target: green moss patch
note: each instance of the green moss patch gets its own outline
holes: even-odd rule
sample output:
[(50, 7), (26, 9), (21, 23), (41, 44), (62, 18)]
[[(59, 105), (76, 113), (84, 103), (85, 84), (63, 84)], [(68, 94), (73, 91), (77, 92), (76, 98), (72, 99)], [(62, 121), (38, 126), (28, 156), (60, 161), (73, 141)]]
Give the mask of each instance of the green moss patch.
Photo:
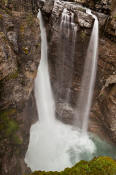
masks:
[(15, 133), (15, 136), (14, 134), (12, 138), (13, 142), (14, 143), (20, 145), (24, 142), (19, 138), (19, 135), (18, 137)]
[(7, 109), (9, 110), (1, 111), (0, 114), (0, 140), (9, 139), (15, 144), (21, 144), (21, 142), (17, 135), (17, 132), (19, 128), (19, 126), (17, 122), (18, 121), (16, 121), (10, 117), (16, 114), (16, 109)]
[(15, 120), (11, 119), (10, 118), (11, 115), (15, 114), (16, 111), (13, 109), (9, 109), (11, 110), (7, 110), (0, 113), (0, 133), (2, 133), (2, 135), (0, 135), (0, 137), (3, 137), (1, 138), (11, 136), (18, 128), (18, 126)]
[(92, 160), (88, 162), (89, 161), (81, 161), (71, 168), (67, 168), (63, 171), (61, 172), (49, 172), (41, 171), (37, 171), (29, 175), (116, 175), (116, 161), (110, 158), (111, 157), (104, 157), (106, 156), (102, 157), (95, 158)]

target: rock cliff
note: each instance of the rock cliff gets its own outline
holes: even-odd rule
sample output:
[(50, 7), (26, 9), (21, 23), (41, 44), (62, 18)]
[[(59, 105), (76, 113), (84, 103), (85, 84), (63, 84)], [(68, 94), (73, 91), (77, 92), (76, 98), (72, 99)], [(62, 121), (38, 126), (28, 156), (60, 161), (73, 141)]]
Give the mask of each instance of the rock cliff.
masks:
[(24, 173), (27, 169), (24, 163), (24, 159), (27, 148), (28, 147), (30, 127), (35, 120), (37, 120), (36, 116), (36, 112), (35, 103), (32, 90), (33, 90), (34, 79), (35, 79), (40, 58), (40, 35), (39, 22), (36, 15), (36, 10), (32, 6), (31, 1), (21, 1), (15, 0), (13, 1), (0, 1), (0, 151), (0, 165), (1, 175), (11, 174), (20, 175)]
[[(0, 3), (0, 100), (0, 163), (1, 175), (21, 175), (30, 171), (26, 166), (24, 160), (25, 154), (28, 146), (30, 126), (37, 120), (36, 107), (33, 92), (33, 86), (36, 75), (41, 53), (40, 52), (40, 35), (39, 22), (37, 18), (37, 14), (38, 8), (41, 8), (44, 18), (47, 30), (48, 40), (48, 54), (52, 84), (57, 104), (57, 114), (58, 118), (66, 123), (71, 123), (73, 118), (73, 108), (76, 104), (76, 102), (80, 89), (80, 83), (83, 70), (84, 61), (91, 32), (94, 20), (90, 15), (86, 14), (85, 9), (81, 5), (91, 8), (94, 14), (98, 17), (100, 25), (99, 53), (98, 66), (97, 79), (91, 113), (90, 117), (91, 117), (89, 129), (88, 130), (99, 133), (100, 128), (106, 137), (106, 134), (112, 141), (116, 143), (116, 29), (115, 0), (110, 1), (104, 0), (97, 1), (81, 0), (74, 0), (75, 2), (68, 3), (65, 1), (57, 1), (54, 6), (54, 1), (50, 0), (44, 2), (40, 0), (10, 0), (6, 1), (2, 0)], [(62, 46), (67, 40), (67, 35), (66, 30), (60, 35), (60, 30), (61, 16), (64, 8), (67, 8), (69, 12), (74, 12), (74, 21), (78, 30), (75, 43), (75, 52), (73, 67), (70, 59), (70, 53), (72, 49), (72, 43), (71, 36), (64, 49)], [(71, 106), (67, 107), (63, 102), (65, 98), (65, 91), (72, 76), (72, 80), (71, 97), (70, 102)], [(62, 85), (63, 89), (61, 93), (60, 89), (58, 77), (63, 75), (61, 73), (64, 68), (66, 70), (63, 76)], [(63, 48), (66, 52), (66, 56), (62, 55), (61, 51)], [(63, 107), (63, 113), (62, 120), (60, 112)], [(67, 58), (63, 64), (62, 57)], [(61, 101), (57, 101), (60, 95)], [(72, 67), (74, 71), (72, 75)]]
[[(49, 60), (51, 76), (52, 83), (57, 103), (57, 117), (67, 123), (71, 123), (74, 115), (73, 108), (76, 104), (77, 99), (80, 91), (80, 83), (83, 71), (84, 61), (86, 54), (90, 36), (94, 19), (84, 11), (87, 11), (81, 5), (83, 1), (75, 1), (79, 3), (77, 3), (62, 1), (56, 1), (55, 5), (50, 8), (43, 7), (43, 12), (45, 15), (47, 11), (48, 18), (45, 17), (46, 22), (48, 31), (49, 55)], [(96, 132), (100, 135), (108, 136), (113, 142), (116, 142), (116, 129), (115, 123), (116, 117), (115, 113), (116, 105), (116, 98), (115, 94), (116, 86), (115, 88), (116, 80), (115, 82), (116, 68), (116, 54), (115, 29), (111, 25), (112, 21), (115, 17), (114, 16), (114, 10), (112, 11), (111, 5), (114, 1), (111, 2), (107, 1), (103, 8), (100, 5), (103, 1), (97, 2), (91, 7), (88, 1), (83, 5), (92, 8), (94, 13), (98, 18), (100, 27), (99, 36), (99, 46), (98, 67), (96, 83), (94, 97), (91, 112), (89, 131)], [(67, 27), (62, 34), (61, 31), (61, 23), (62, 13), (65, 7), (68, 9), (69, 13), (74, 13), (74, 20), (77, 27), (77, 34), (75, 44), (76, 49), (74, 54), (74, 58), (73, 63), (71, 56), (73, 48), (72, 42), (70, 36), (68, 40)], [(65, 101), (67, 88), (69, 84), (70, 79), (72, 79), (71, 95), (70, 102), (71, 106), (66, 106)], [(116, 25), (115, 19), (113, 26)], [(96, 8), (98, 4), (100, 9)], [(62, 54), (63, 50), (66, 54)], [(109, 10), (104, 11), (105, 8)], [(62, 82), (60, 81), (62, 76)], [(103, 130), (100, 132), (97, 130)], [(52, 9), (52, 16), (51, 13), (51, 9)], [(71, 73), (73, 69), (73, 74)], [(61, 100), (59, 101), (59, 96)]]

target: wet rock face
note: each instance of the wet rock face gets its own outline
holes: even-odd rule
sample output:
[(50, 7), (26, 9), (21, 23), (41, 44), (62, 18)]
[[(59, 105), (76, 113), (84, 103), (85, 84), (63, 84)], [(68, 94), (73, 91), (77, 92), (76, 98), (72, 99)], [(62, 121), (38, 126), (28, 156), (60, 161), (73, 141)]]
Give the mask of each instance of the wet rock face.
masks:
[(0, 151), (0, 165), (1, 175), (12, 175), (10, 174), (20, 175), (27, 171), (27, 168), (24, 162), (25, 155), (28, 145), (30, 128), (33, 122), (37, 120), (36, 106), (34, 100), (34, 96), (32, 92), (33, 88), (34, 80), (36, 76), (41, 53), (40, 52), (41, 48), (40, 47), (40, 35), (39, 22), (36, 16), (32, 12), (32, 6), (31, 1), (27, 3), (23, 0), (21, 5), (18, 1), (2, 1), (0, 4)]
[(62, 101), (57, 101), (56, 106), (56, 117), (59, 121), (59, 118), (63, 123), (68, 124), (73, 124), (73, 120), (74, 118), (75, 112), (72, 106), (66, 102)]
[[(71, 121), (74, 117), (74, 113), (72, 112), (76, 104), (77, 99), (80, 89), (80, 83), (83, 71), (84, 62), (86, 54), (91, 32), (93, 23), (93, 19), (90, 16), (86, 14), (84, 9), (80, 5), (72, 3), (68, 3), (60, 1), (57, 1), (53, 7), (52, 14), (49, 20), (49, 25), (47, 25), (49, 49), (48, 48), (49, 54), (49, 61), (51, 77), (54, 92), (57, 103), (56, 113), (58, 118), (66, 123), (71, 123)], [(99, 121), (100, 125), (104, 130), (112, 141), (116, 143), (116, 138), (115, 119), (116, 121), (115, 111), (116, 107), (114, 95), (115, 93), (115, 82), (109, 84), (109, 89), (108, 87), (103, 90), (104, 98), (103, 100), (102, 97), (101, 92), (106, 83), (108, 78), (112, 75), (114, 76), (116, 74), (115, 69), (116, 71), (116, 43), (113, 41), (111, 41), (114, 36), (112, 32), (110, 36), (106, 32), (112, 28), (109, 28), (108, 15), (109, 11), (105, 14), (94, 11), (92, 12), (98, 17), (100, 26), (99, 52), (98, 65), (97, 77), (92, 108), (91, 111), (91, 120)], [(77, 35), (75, 41), (75, 47), (74, 58), (73, 62), (71, 56), (73, 48), (73, 44), (71, 39), (74, 31), (70, 31), (70, 36), (68, 36), (67, 28), (64, 28), (64, 31), (61, 31), (61, 23), (62, 13), (64, 8), (68, 8), (69, 14), (73, 12), (74, 14), (74, 20), (77, 27)], [(68, 89), (69, 84), (71, 83), (70, 80), (72, 80), (72, 86), (70, 92), (70, 101), (66, 105), (66, 96)], [(97, 132), (95, 128), (90, 131)], [(63, 51), (66, 54), (62, 54)], [(91, 129), (91, 123), (89, 127)]]
[[(51, 76), (53, 81), (52, 83), (54, 87), (55, 91), (56, 101), (58, 100), (59, 102), (59, 97), (65, 99), (66, 101), (66, 99), (68, 88), (73, 81), (73, 86), (71, 89), (70, 97), (72, 106), (73, 105), (75, 105), (76, 101), (77, 94), (80, 87), (80, 78), (83, 71), (83, 65), (87, 49), (89, 39), (93, 22), (93, 18), (89, 15), (85, 13), (85, 9), (81, 8), (80, 6), (63, 2), (57, 2), (54, 7), (53, 10), (52, 15), (50, 19), (50, 27), (48, 30), (49, 54), (49, 58), (51, 69)], [(66, 8), (68, 9), (68, 13), (71, 15), (70, 13), (73, 12), (74, 16), (74, 20), (78, 31), (77, 34), (76, 38), (72, 39), (73, 33), (73, 31), (70, 26), (69, 30), (71, 34), (68, 34), (68, 31), (67, 26), (63, 26), (63, 32), (61, 28), (61, 23), (62, 13), (65, 7)], [(74, 41), (75, 39), (75, 43), (74, 45)], [(77, 87), (74, 86), (77, 85)], [(76, 49), (73, 48), (75, 47)]]
[[(48, 30), (49, 54), (49, 56), (50, 64), (52, 68), (51, 72), (51, 76), (53, 80), (53, 84), (55, 90), (56, 89), (57, 93), (55, 92), (56, 96), (60, 96), (61, 98), (65, 98), (67, 89), (70, 83), (71, 79), (72, 79), (71, 97), (71, 104), (74, 105), (76, 104), (77, 96), (79, 92), (80, 86), (80, 82), (82, 75), (84, 66), (84, 62), (86, 54), (90, 36), (93, 24), (94, 19), (89, 15), (87, 14), (85, 9), (79, 5), (77, 4), (58, 1), (54, 6), (50, 20), (50, 26)], [(74, 21), (77, 28), (77, 34), (75, 38), (73, 38), (75, 41), (75, 47), (74, 45), (74, 41), (73, 42), (72, 39), (73, 31), (70, 27), (70, 37), (68, 34), (67, 27), (68, 26), (64, 27), (63, 32), (61, 29), (61, 25), (62, 13), (65, 7), (66, 8), (67, 8), (69, 12), (74, 14)], [(104, 27), (107, 17), (106, 15), (98, 13), (96, 13), (100, 21), (100, 28)], [(62, 83), (60, 79), (64, 79), (62, 81)], [(61, 87), (63, 87), (62, 89), (61, 91)]]

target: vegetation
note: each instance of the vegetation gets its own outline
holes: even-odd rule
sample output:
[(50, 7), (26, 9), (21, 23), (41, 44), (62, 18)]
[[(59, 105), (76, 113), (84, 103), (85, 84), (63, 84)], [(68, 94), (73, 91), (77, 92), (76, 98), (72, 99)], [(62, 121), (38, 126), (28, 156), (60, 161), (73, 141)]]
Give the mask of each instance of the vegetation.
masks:
[(74, 167), (70, 168), (66, 168), (64, 171), (60, 172), (51, 172), (37, 171), (31, 174), (32, 175), (116, 175), (116, 161), (112, 159), (109, 157), (97, 157), (99, 158), (94, 158), (94, 159), (88, 162), (87, 161), (83, 161), (83, 160), (76, 164)]
[(6, 137), (10, 136), (18, 129), (18, 125), (17, 124), (14, 120), (9, 118), (9, 116), (13, 115), (16, 111), (15, 109), (9, 109), (11, 110), (7, 110), (0, 113), (0, 129), (1, 133), (2, 133), (4, 134), (0, 136), (2, 137)]
[(9, 110), (1, 111), (0, 114), (0, 134), (1, 132), (0, 137), (0, 141), (4, 139), (8, 139), (8, 138), (12, 141), (13, 141), (14, 144), (21, 144), (21, 140), (20, 139), (17, 135), (17, 132), (19, 128), (18, 124), (15, 120), (11, 118), (11, 116), (16, 114), (16, 109), (7, 109)]

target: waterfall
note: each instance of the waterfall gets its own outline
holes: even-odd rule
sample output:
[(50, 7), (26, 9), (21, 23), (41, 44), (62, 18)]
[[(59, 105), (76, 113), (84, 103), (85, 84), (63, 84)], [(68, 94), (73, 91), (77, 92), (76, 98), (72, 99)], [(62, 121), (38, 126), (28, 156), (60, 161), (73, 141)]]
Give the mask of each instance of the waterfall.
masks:
[(74, 164), (83, 159), (88, 160), (92, 159), (96, 150), (96, 148), (93, 142), (89, 137), (88, 135), (84, 135), (82, 136), (80, 129), (76, 128), (76, 129), (69, 125), (66, 125), (55, 119), (55, 104), (50, 83), (49, 73), (48, 69), (47, 52), (47, 43), (46, 32), (41, 14), (41, 12), (39, 12), (39, 16), (38, 17), (40, 21), (41, 35), (42, 44), (41, 45), (41, 58), (40, 65), (38, 69), (38, 72), (37, 77), (35, 81), (35, 95), (37, 106), (39, 117), (39, 121), (31, 127), (30, 134), (30, 139), (28, 149), (25, 157), (25, 161), (32, 171), (36, 170), (55, 171), (59, 171), (63, 170), (67, 167), (72, 167)]
[[(77, 26), (74, 21), (74, 13), (70, 11), (66, 8), (65, 7), (62, 13), (60, 27), (60, 51), (58, 52), (61, 52), (60, 55), (61, 60), (60, 58), (62, 64), (61, 64), (60, 68), (62, 71), (61, 70), (60, 75), (60, 77), (58, 72), (59, 83), (61, 92), (61, 94), (65, 94), (63, 99), (68, 105), (70, 102), (71, 89), (72, 83), (72, 78), (74, 66), (74, 65), (75, 47), (77, 30), (78, 30)], [(65, 85), (62, 83), (66, 82)], [(67, 65), (67, 69), (66, 67), (65, 65)], [(69, 51), (67, 49), (68, 47)], [(62, 49), (62, 53), (61, 51)], [(67, 76), (68, 74), (68, 78)]]
[[(39, 67), (37, 77), (35, 83), (35, 96), (37, 105), (39, 110), (38, 109), (39, 116), (39, 120), (42, 121), (47, 122), (48, 124), (54, 121), (55, 120), (54, 115), (55, 117), (55, 106), (54, 99), (51, 87), (49, 73), (48, 67), (47, 50), (47, 44), (46, 29), (45, 29), (41, 13), (41, 10), (38, 16), (38, 17), (40, 20), (41, 37), (42, 39), (41, 46), (42, 44), (41, 55), (41, 59), (40, 64), (41, 66)], [(49, 117), (48, 115), (49, 113)]]
[(65, 29), (63, 28), (67, 28), (68, 36), (69, 37), (71, 31), (73, 31), (73, 35), (72, 38), (75, 39), (77, 30), (77, 27), (75, 23), (74, 22), (74, 13), (73, 12), (69, 12), (65, 7), (62, 13), (61, 22), (61, 32)]
[[(92, 14), (90, 10), (88, 9), (87, 8), (87, 13), (93, 16), (94, 20), (95, 19), (93, 28), (89, 44), (85, 61), (84, 70), (82, 78), (81, 86), (80, 88), (81, 90), (77, 104), (77, 110), (76, 112), (77, 120), (80, 120), (81, 122), (81, 126), (82, 130), (84, 133), (87, 132), (88, 126), (88, 122), (92, 100), (94, 88), (96, 75), (97, 65), (98, 47), (98, 20), (96, 16)], [(78, 121), (77, 122), (78, 124)]]
[[(25, 161), (32, 171), (38, 170), (51, 171), (61, 171), (68, 167), (72, 167), (76, 163), (81, 160), (91, 160), (94, 156), (108, 155), (108, 156), (112, 154), (115, 155), (114, 148), (111, 147), (106, 143), (100, 140), (94, 136), (92, 136), (85, 132), (83, 132), (87, 134), (82, 134), (82, 130), (69, 125), (66, 125), (55, 119), (56, 118), (55, 113), (55, 103), (50, 82), (50, 78), (49, 73), (47, 55), (47, 42), (46, 31), (42, 17), (41, 13), (40, 11), (38, 17), (40, 21), (41, 37), (41, 59), (40, 64), (35, 82), (35, 95), (38, 113), (39, 121), (31, 127), (30, 134), (30, 139), (28, 149), (25, 157)], [(86, 59), (85, 64), (85, 68), (83, 76), (82, 85), (82, 89), (86, 91), (87, 93), (84, 97), (81, 92), (79, 100), (81, 104), (84, 103), (84, 111), (87, 111), (87, 115), (84, 116), (83, 120), (83, 130), (85, 131), (87, 130), (88, 116), (91, 104), (92, 97), (94, 85), (96, 71), (97, 55), (98, 31), (98, 23), (97, 18), (93, 15), (95, 19), (94, 25), (89, 45)], [(84, 85), (86, 85), (91, 91), (87, 92)], [(87, 105), (87, 109), (85, 109), (85, 102), (81, 98), (83, 97), (85, 100)], [(90, 11), (86, 11), (91, 15)], [(86, 99), (90, 97), (90, 101)], [(88, 81), (85, 81), (86, 78)], [(87, 73), (89, 70), (89, 74)], [(90, 78), (88, 79), (88, 75)]]

